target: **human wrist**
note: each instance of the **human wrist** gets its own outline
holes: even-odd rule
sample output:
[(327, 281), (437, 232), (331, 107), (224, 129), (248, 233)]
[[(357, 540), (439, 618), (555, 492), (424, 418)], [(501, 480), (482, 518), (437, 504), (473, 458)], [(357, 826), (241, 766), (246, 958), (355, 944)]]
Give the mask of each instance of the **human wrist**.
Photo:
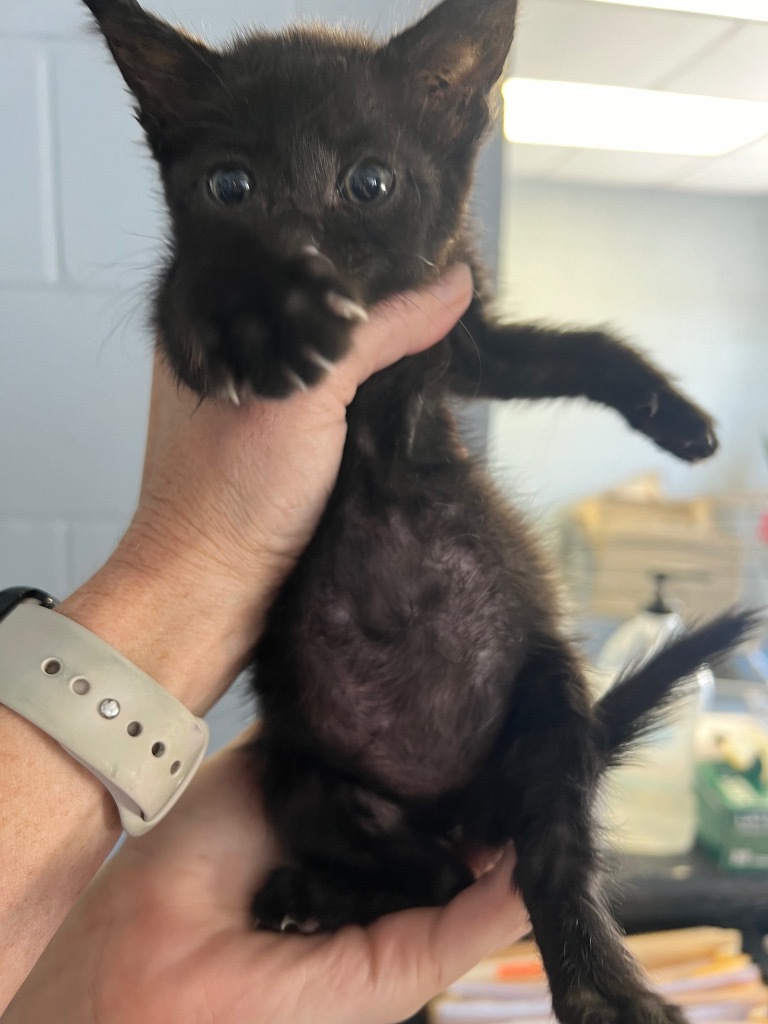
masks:
[(256, 579), (250, 591), (193, 551), (180, 551), (170, 545), (163, 551), (131, 530), (102, 568), (59, 606), (56, 610), (89, 629), (158, 682), (196, 714), (205, 714), (247, 663), (272, 595), (268, 585)]

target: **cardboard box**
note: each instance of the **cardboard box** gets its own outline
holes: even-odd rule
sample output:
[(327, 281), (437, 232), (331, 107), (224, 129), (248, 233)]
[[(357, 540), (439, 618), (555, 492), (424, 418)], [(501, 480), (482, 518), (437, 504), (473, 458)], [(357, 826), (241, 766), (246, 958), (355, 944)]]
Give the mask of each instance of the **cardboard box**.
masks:
[(648, 485), (637, 496), (616, 492), (585, 500), (569, 509), (561, 525), (561, 551), (565, 580), (572, 601), (579, 613), (627, 619), (648, 603), (653, 593), (652, 575), (662, 573), (670, 577), (668, 594), (681, 603), (686, 619), (709, 618), (736, 602), (741, 594), (746, 546), (740, 538), (728, 534), (718, 525), (715, 503), (707, 499), (682, 502), (666, 501)]

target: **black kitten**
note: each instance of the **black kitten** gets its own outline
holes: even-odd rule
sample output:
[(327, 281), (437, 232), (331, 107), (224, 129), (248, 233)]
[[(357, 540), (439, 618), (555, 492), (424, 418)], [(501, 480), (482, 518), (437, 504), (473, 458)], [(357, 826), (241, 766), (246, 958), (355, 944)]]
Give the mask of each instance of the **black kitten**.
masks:
[[(592, 706), (577, 655), (560, 630), (556, 595), (544, 560), (521, 520), (461, 450), (446, 403), (448, 396), (536, 399), (578, 395), (611, 407), (663, 448), (692, 462), (717, 448), (711, 420), (641, 356), (605, 333), (494, 323), (477, 297), (459, 326), (439, 344), (372, 377), (349, 408), (349, 433), (338, 482), (315, 536), (278, 596), (258, 646), (255, 683), (263, 712), (263, 733), (252, 759), (287, 860), (255, 897), (252, 914), (262, 928), (309, 931), (366, 921), (398, 908), (446, 902), (471, 881), (465, 852), (515, 841), (518, 857), (515, 879), (526, 901), (551, 984), (556, 1013), (565, 1024), (678, 1022), (680, 1013), (649, 992), (623, 947), (597, 887), (591, 799), (598, 779), (675, 695), (675, 681), (738, 641), (748, 627), (747, 617), (725, 617), (675, 644)], [(472, 168), (513, 34), (515, 0), (449, 0), (383, 46), (361, 37), (307, 29), (242, 37), (224, 51), (214, 51), (144, 12), (134, 0), (87, 0), (138, 103), (138, 114), (161, 170), (173, 228), (173, 253), (157, 289), (156, 318), (169, 362), (180, 379), (205, 396), (279, 396), (310, 386), (347, 350), (351, 328), (369, 303), (434, 278), (454, 260), (474, 261), (465, 215)]]

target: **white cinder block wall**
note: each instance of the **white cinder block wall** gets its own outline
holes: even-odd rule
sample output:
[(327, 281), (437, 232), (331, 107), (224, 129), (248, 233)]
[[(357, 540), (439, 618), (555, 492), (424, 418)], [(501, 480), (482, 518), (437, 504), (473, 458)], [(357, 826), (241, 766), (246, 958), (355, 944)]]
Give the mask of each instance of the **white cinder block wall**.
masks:
[[(156, 196), (155, 176), (118, 73), (100, 40), (88, 30), (90, 15), (80, 0), (2, 0), (0, 31), (0, 587), (24, 583), (40, 586), (64, 597), (106, 559), (130, 518), (138, 491), (147, 410), (151, 341), (145, 322), (147, 284), (161, 248), (163, 224)], [(256, 23), (272, 29), (295, 17), (359, 24), (382, 36), (413, 19), (424, 6), (419, 0), (355, 3), (350, 0), (150, 0), (151, 9), (214, 40), (224, 40), (236, 26)], [(235, 693), (214, 711), (214, 746), (242, 722), (245, 705)], [(493, 231), (499, 220), (489, 187), (483, 188), (483, 207)]]
[(610, 412), (579, 402), (496, 405), (489, 430), (491, 459), (505, 488), (522, 496), (537, 516), (546, 516), (569, 503), (643, 473), (656, 472), (668, 494), (677, 497), (713, 494), (743, 495), (768, 488), (768, 463), (761, 439), (768, 438), (768, 406), (765, 389), (768, 374), (768, 198), (510, 181), (504, 209), (500, 274), (500, 306), (509, 317), (567, 324), (606, 324), (641, 347), (717, 419), (721, 448), (713, 458), (692, 467), (660, 451)]
[[(35, 583), (61, 596), (82, 581), (110, 551), (130, 517), (137, 493), (147, 404), (150, 340), (145, 324), (147, 283), (161, 247), (163, 224), (155, 194), (155, 178), (119, 76), (100, 41), (88, 31), (89, 15), (81, 0), (4, 0), (0, 40), (0, 311), (0, 586), (21, 582)], [(214, 39), (225, 39), (235, 26), (254, 22), (274, 29), (292, 17), (355, 21), (381, 33), (408, 20), (422, 5), (404, 0), (385, 6), (338, 0), (155, 0), (151, 8)]]

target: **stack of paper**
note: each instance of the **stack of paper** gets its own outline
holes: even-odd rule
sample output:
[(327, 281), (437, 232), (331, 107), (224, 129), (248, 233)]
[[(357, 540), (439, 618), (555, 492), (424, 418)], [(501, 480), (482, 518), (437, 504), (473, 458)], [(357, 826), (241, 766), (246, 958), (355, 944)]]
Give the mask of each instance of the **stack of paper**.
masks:
[[(671, 1002), (683, 1008), (691, 1024), (742, 1024), (746, 1022), (768, 1022), (768, 988), (762, 982), (759, 969), (741, 949), (740, 932), (714, 928), (697, 928), (686, 930), (635, 936), (625, 942), (643, 966), (651, 985)], [(431, 1006), (430, 1015), (431, 1024), (553, 1024), (548, 986), (534, 943), (519, 943), (500, 956), (483, 962), (457, 982)]]

